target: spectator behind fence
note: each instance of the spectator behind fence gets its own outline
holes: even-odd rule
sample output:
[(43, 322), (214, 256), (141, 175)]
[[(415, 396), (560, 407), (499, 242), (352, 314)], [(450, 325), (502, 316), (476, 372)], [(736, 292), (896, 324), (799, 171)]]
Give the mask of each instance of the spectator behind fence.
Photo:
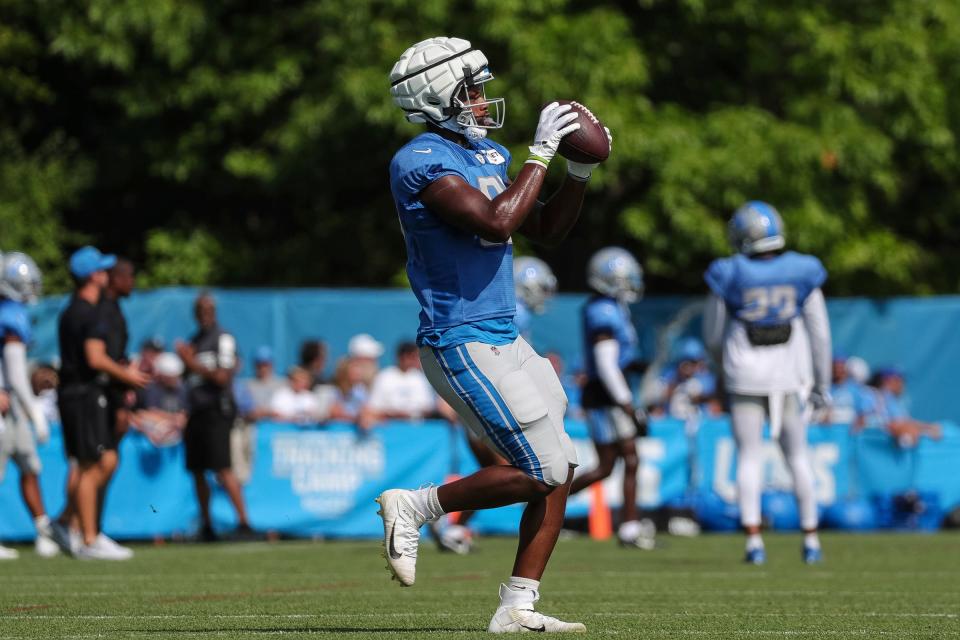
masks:
[(702, 412), (717, 416), (723, 410), (717, 398), (717, 379), (707, 366), (705, 348), (701, 340), (688, 336), (677, 343), (674, 353), (675, 366), (664, 375), (662, 381), (665, 396), (664, 401), (667, 414), (672, 417), (684, 420), (691, 419)]
[(412, 342), (403, 342), (398, 346), (396, 354), (396, 365), (385, 368), (376, 375), (372, 383), (369, 400), (360, 413), (359, 426), (364, 429), (368, 429), (380, 421), (391, 419), (421, 419), (438, 413), (438, 407), (436, 394), (422, 371), (418, 346)]
[(322, 340), (310, 339), (303, 342), (300, 349), (300, 367), (308, 371), (312, 378), (312, 382), (311, 387), (327, 384), (325, 373), (328, 352), (326, 344)]
[(137, 369), (149, 376), (154, 375), (156, 359), (164, 352), (165, 346), (163, 340), (157, 335), (146, 340), (141, 344), (140, 353), (133, 358), (132, 362)]
[(286, 386), (283, 379), (275, 375), (273, 353), (269, 346), (261, 346), (256, 350), (253, 361), (255, 377), (241, 381), (241, 386), (245, 388), (252, 406), (249, 410), (241, 412), (247, 420), (253, 421), (273, 416), (272, 404), (275, 393)]
[(875, 412), (875, 392), (851, 375), (852, 370), (860, 375), (859, 367), (868, 367), (862, 359), (856, 358), (847, 358), (842, 354), (834, 354), (832, 365), (832, 375), (833, 381), (831, 391), (832, 405), (822, 418), (824, 422), (834, 424), (847, 424), (852, 426), (855, 431), (861, 429), (865, 426), (867, 418)]
[(180, 442), (187, 422), (188, 399), (187, 390), (182, 381), (184, 366), (179, 357), (172, 353), (163, 353), (154, 361), (154, 379), (138, 396), (138, 402), (132, 423), (135, 428), (145, 434), (155, 446), (170, 446)]
[(303, 425), (319, 423), (323, 417), (318, 399), (311, 389), (313, 378), (310, 372), (301, 367), (293, 367), (289, 370), (287, 384), (278, 389), (271, 399), (270, 408), (272, 414), (277, 420)]
[(56, 424), (60, 422), (59, 411), (57, 405), (57, 391), (59, 384), (59, 377), (56, 369), (46, 364), (41, 364), (36, 367), (31, 375), (30, 382), (34, 393), (37, 397), (43, 413), (49, 424)]
[(350, 339), (348, 346), (348, 356), (338, 362), (334, 377), (335, 397), (330, 413), (331, 419), (355, 422), (359, 419), (361, 410), (368, 400), (370, 387), (377, 370), (377, 361), (383, 352), (383, 345), (367, 334), (359, 334)]
[(942, 430), (939, 424), (925, 422), (912, 418), (909, 413), (907, 400), (905, 396), (905, 382), (903, 373), (898, 368), (888, 367), (878, 371), (874, 378), (876, 406), (876, 422), (893, 436), (899, 445), (906, 448), (916, 446), (921, 436), (926, 436), (938, 441), (942, 435)]

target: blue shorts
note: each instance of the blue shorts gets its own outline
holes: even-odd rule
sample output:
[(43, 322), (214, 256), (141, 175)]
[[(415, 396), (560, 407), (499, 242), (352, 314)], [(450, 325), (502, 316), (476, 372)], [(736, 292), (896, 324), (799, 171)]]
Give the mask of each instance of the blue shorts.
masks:
[(635, 423), (621, 407), (613, 406), (586, 410), (586, 420), (591, 439), (597, 444), (604, 445), (617, 443), (622, 440), (633, 440), (637, 435)]

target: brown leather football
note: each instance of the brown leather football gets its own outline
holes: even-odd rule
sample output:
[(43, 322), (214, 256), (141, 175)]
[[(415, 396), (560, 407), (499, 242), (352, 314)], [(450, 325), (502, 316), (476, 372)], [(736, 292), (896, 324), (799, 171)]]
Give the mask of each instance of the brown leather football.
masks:
[(559, 105), (569, 104), (581, 113), (578, 119), (580, 128), (564, 137), (561, 141), (558, 150), (558, 154), (569, 160), (582, 163), (597, 163), (605, 161), (610, 155), (610, 145), (603, 125), (587, 107), (575, 101), (558, 100)]

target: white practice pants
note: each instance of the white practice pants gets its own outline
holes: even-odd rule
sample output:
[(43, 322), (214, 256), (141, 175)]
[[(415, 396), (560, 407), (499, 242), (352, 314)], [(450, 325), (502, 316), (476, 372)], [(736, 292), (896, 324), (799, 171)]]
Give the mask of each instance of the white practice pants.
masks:
[[(761, 522), (761, 496), (763, 485), (763, 427), (768, 411), (768, 401), (766, 396), (757, 396), (733, 394), (731, 398), (731, 411), (734, 435), (738, 449), (737, 481), (741, 522), (744, 527), (759, 526)], [(817, 509), (813, 473), (807, 446), (807, 427), (802, 410), (802, 402), (797, 394), (787, 394), (784, 399), (782, 426), (778, 441), (793, 479), (794, 489), (798, 500), (801, 526), (805, 530), (817, 529), (818, 524)]]

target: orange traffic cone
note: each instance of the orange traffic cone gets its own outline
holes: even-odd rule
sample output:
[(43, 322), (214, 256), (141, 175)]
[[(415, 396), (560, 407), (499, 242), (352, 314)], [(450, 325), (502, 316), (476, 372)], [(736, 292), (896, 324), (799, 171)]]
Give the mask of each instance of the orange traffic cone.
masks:
[(611, 511), (606, 503), (604, 493), (602, 482), (597, 482), (590, 486), (590, 504), (588, 516), (588, 521), (589, 533), (592, 539), (599, 540), (607, 540), (612, 536), (613, 532)]

